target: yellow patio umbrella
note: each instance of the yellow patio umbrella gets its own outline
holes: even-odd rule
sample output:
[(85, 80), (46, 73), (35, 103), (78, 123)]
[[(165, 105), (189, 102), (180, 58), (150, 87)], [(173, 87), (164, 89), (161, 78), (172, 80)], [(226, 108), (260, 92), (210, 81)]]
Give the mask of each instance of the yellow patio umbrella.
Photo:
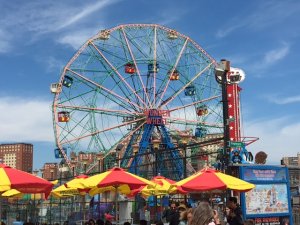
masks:
[[(15, 189), (11, 189), (7, 191), (6, 191), (1, 194), (2, 197), (9, 198), (16, 198), (21, 199), (25, 196), (23, 195), (27, 195), (29, 194), (25, 194)], [(39, 197), (36, 199), (40, 199), (44, 198), (43, 194), (37, 193), (39, 194), (30, 194), (33, 195), (36, 197)], [(53, 185), (57, 184), (58, 181), (56, 179), (55, 181), (51, 181), (51, 182)]]
[(56, 188), (51, 191), (51, 195), (58, 198), (72, 197), (78, 195), (85, 195), (86, 193), (86, 191), (81, 191), (76, 188), (67, 188), (64, 184)]
[(23, 194), (15, 189), (10, 189), (12, 190), (9, 190), (1, 194), (3, 195), (0, 196), (7, 198), (13, 197), (14, 198), (22, 198), (24, 194)]
[(102, 193), (106, 191), (116, 191), (122, 194), (130, 194), (131, 190), (140, 188), (142, 186), (150, 185), (154, 186), (157, 185), (148, 180), (138, 176), (130, 173), (121, 168), (116, 167), (110, 170), (90, 177), (84, 180), (77, 180), (72, 183), (67, 183), (66, 186), (70, 188), (86, 189), (90, 189), (89, 193), (92, 197), (96, 194)]
[(151, 186), (148, 185), (132, 191), (131, 194), (132, 195), (139, 193), (143, 196), (145, 197), (154, 196), (160, 196), (172, 194), (178, 194), (178, 193), (182, 194), (186, 194), (187, 192), (181, 189), (183, 188), (179, 187), (177, 187), (173, 185), (177, 182), (162, 176), (155, 176), (151, 181), (156, 184), (158, 184), (156, 186), (150, 185)]
[[(90, 195), (96, 195), (94, 194), (105, 192), (103, 191), (113, 190), (117, 193), (130, 193), (130, 190), (137, 189), (142, 186), (151, 185), (155, 186), (155, 184), (148, 180), (128, 172), (123, 169), (118, 167), (114, 167), (108, 171), (92, 176), (86, 179), (72, 184), (68, 184), (68, 187), (81, 188), (81, 189), (88, 188), (92, 189), (89, 191)], [(115, 204), (117, 209), (117, 194), (115, 197)], [(118, 215), (116, 215), (116, 219), (118, 222)]]
[(200, 191), (223, 190), (228, 189), (243, 192), (245, 192), (255, 188), (255, 185), (253, 184), (232, 176), (228, 175), (216, 170), (209, 168), (204, 168), (195, 174), (182, 180), (175, 183), (174, 186), (179, 187), (181, 187), (184, 191), (195, 192)]

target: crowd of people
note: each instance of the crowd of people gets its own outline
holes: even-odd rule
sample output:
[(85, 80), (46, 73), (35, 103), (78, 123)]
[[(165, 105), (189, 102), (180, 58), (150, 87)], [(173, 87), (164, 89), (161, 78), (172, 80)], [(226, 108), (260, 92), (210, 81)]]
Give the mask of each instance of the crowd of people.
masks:
[[(241, 208), (238, 203), (236, 197), (230, 197), (227, 204), (225, 211), (217, 210), (212, 208), (210, 203), (206, 201), (200, 202), (197, 207), (193, 208), (189, 208), (184, 204), (180, 204), (176, 202), (172, 202), (163, 212), (162, 216), (162, 220), (156, 221), (155, 225), (213, 225), (254, 225), (254, 220), (243, 220)], [(87, 225), (112, 225), (111, 217), (107, 217), (103, 220), (99, 219), (95, 221), (96, 220), (91, 219), (84, 224)], [(149, 221), (148, 221), (143, 218), (139, 220), (139, 225), (150, 225)], [(131, 225), (131, 222), (124, 222), (124, 225)]]
[(183, 204), (179, 204), (175, 202), (172, 202), (169, 207), (164, 210), (162, 217), (163, 220), (156, 223), (156, 225), (161, 225), (167, 223), (170, 225), (254, 225), (253, 220), (243, 220), (241, 207), (239, 205), (236, 197), (230, 197), (227, 204), (226, 208), (224, 211), (220, 209), (213, 209), (210, 203), (206, 201), (200, 202), (197, 207), (193, 208), (188, 208)]
[[(239, 205), (236, 197), (229, 197), (226, 207), (224, 211), (220, 208), (216, 209), (213, 209), (208, 201), (201, 201), (197, 206), (193, 208), (189, 208), (184, 204), (180, 204), (177, 202), (173, 202), (164, 210), (160, 220), (155, 222), (156, 225), (206, 225), (254, 225), (254, 220), (243, 220), (241, 207)], [(95, 220), (91, 219), (83, 224), (85, 225), (112, 225), (114, 220), (114, 216), (109, 214), (107, 211), (104, 216), (103, 220), (101, 219)], [(144, 217), (139, 219), (139, 225), (149, 225), (151, 221), (147, 221)], [(131, 222), (126, 222), (122, 225), (131, 225)], [(70, 225), (67, 221), (63, 225)], [(5, 225), (3, 222), (1, 225)]]

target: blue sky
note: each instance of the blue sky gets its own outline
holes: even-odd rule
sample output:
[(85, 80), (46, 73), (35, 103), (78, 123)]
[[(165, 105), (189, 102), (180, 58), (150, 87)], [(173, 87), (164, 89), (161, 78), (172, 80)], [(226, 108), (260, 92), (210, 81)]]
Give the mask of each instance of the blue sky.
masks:
[(1, 71), (0, 106), (0, 142), (27, 142), (35, 144), (34, 168), (41, 168), (44, 162), (55, 161), (53, 151), (55, 147), (51, 111), (52, 95), (49, 90), (49, 85), (58, 81), (62, 69), (81, 45), (100, 30), (128, 23), (156, 23), (176, 30), (194, 40), (216, 60), (225, 58), (231, 61), (232, 66), (242, 68), (246, 73), (246, 78), (242, 85), (242, 119), (244, 136), (258, 137), (261, 139), (247, 149), (253, 152), (264, 151), (268, 154), (268, 163), (277, 164), (283, 156), (294, 156), (299, 152), (300, 140), (300, 92), (299, 60), (300, 44), (300, 4), (299, 0), (289, 1), (274, 0), (270, 1), (240, 1), (236, 0), (220, 1), (139, 0), (65, 1), (10, 1), (0, 0), (0, 65)]

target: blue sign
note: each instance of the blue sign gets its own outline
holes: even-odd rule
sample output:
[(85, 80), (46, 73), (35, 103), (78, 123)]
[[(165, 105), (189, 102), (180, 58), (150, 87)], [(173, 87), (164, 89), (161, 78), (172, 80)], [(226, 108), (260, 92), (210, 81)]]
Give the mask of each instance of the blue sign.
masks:
[(241, 203), (245, 219), (253, 219), (256, 225), (280, 225), (283, 220), (289, 220), (289, 224), (292, 225), (293, 223), (292, 218), (292, 214), (290, 190), (288, 171), (287, 167), (277, 166), (252, 165), (250, 166), (240, 166), (240, 177), (244, 180), (255, 184), (255, 188), (241, 195)]
[(269, 169), (263, 168), (265, 169), (259, 168), (254, 168), (252, 167), (250, 168), (246, 167), (248, 168), (243, 168), (243, 179), (247, 181), (275, 181), (286, 182), (287, 180), (286, 172), (286, 168), (279, 167), (267, 168)]

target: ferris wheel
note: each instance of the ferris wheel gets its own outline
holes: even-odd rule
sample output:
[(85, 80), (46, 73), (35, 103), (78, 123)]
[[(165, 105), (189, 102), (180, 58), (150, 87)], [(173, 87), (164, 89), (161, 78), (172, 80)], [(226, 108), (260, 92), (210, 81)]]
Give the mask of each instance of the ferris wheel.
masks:
[[(52, 91), (55, 95), (53, 102), (53, 117), (56, 142), (58, 148), (68, 165), (74, 168), (72, 162), (74, 153), (102, 153), (105, 157), (117, 149), (121, 151), (120, 166), (132, 169), (151, 161), (165, 161), (168, 165), (157, 165), (160, 173), (164, 173), (163, 167), (171, 169), (171, 174), (176, 174), (175, 179), (182, 176), (183, 163), (181, 159), (182, 153), (175, 149), (180, 141), (180, 135), (189, 134), (194, 141), (207, 135), (222, 133), (223, 129), (222, 119), (221, 88), (215, 79), (214, 70), (216, 63), (201, 47), (188, 37), (174, 30), (155, 24), (128, 24), (101, 31), (86, 42), (76, 53), (64, 68), (58, 83), (52, 85)], [(159, 148), (164, 149), (156, 159), (146, 153), (153, 153), (154, 142), (159, 142)], [(78, 173), (83, 171), (83, 163), (80, 159), (76, 161), (76, 169)], [(96, 158), (94, 163), (89, 162), (85, 167), (92, 168), (96, 163)]]

